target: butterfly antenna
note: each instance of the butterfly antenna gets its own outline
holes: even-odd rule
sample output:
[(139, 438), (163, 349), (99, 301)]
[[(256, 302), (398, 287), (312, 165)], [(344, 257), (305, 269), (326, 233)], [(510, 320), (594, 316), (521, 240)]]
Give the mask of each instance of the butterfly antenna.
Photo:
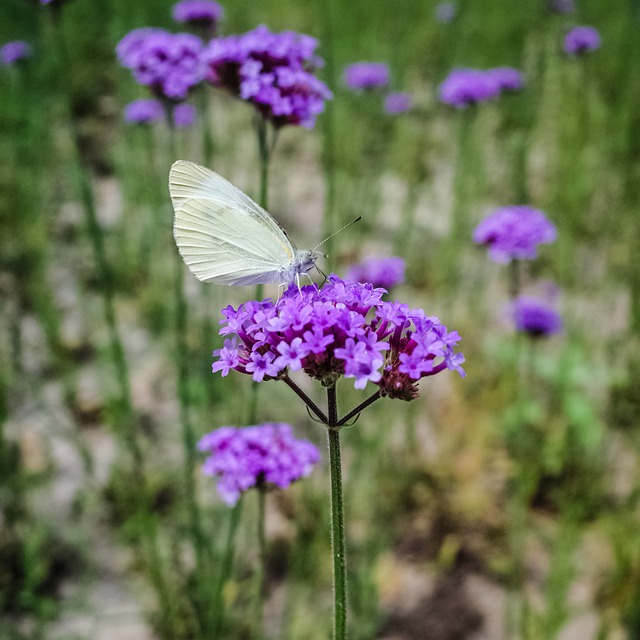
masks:
[(317, 245), (312, 251), (313, 252), (329, 240), (348, 227), (358, 222), (362, 219), (362, 216), (358, 216), (358, 217), (345, 225), (329, 236)]

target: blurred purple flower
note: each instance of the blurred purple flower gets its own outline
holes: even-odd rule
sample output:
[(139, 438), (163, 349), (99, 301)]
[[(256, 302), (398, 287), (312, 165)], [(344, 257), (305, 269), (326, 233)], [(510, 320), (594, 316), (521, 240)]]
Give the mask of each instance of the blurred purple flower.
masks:
[(588, 26), (576, 26), (569, 31), (565, 36), (563, 46), (565, 53), (572, 55), (578, 55), (599, 49), (601, 45), (601, 38), (599, 32), (594, 27)]
[(227, 89), (234, 95), (253, 104), (260, 114), (279, 127), (287, 124), (313, 127), (318, 114), (324, 110), (324, 102), (333, 97), (327, 86), (311, 73), (323, 63), (314, 53), (318, 44), (317, 40), (307, 35), (289, 31), (274, 34), (263, 25), (243, 35), (212, 39), (202, 56), (207, 72), (206, 80), (215, 86)]
[(124, 118), (125, 122), (137, 124), (153, 124), (160, 121), (164, 118), (164, 110), (162, 105), (158, 100), (152, 99), (140, 99), (131, 102), (126, 105), (124, 111)]
[(174, 21), (199, 26), (213, 27), (222, 20), (224, 13), (223, 9), (218, 3), (213, 0), (182, 0), (173, 6), (173, 10), (172, 14)]
[(173, 117), (174, 125), (178, 128), (185, 128), (193, 126), (197, 118), (197, 110), (192, 104), (177, 104), (173, 109)]
[(453, 21), (456, 15), (457, 11), (457, 5), (453, 2), (440, 2), (436, 7), (436, 20), (441, 23), (449, 23)]
[(241, 428), (221, 427), (206, 435), (198, 443), (198, 449), (209, 454), (203, 465), (204, 474), (218, 477), (217, 490), (224, 502), (231, 506), (237, 502), (243, 492), (255, 486), (272, 485), (282, 489), (286, 488), (293, 482), (309, 475), (315, 465), (320, 459), (320, 453), (317, 447), (308, 441), (295, 439), (290, 425), (282, 423), (268, 423), (260, 425)]
[(380, 88), (388, 86), (390, 79), (390, 73), (387, 64), (374, 62), (356, 62), (345, 67), (343, 77), (345, 85), (350, 89), (355, 90), (362, 90)]
[(468, 105), (488, 101), (500, 95), (500, 87), (497, 81), (489, 74), (481, 70), (466, 68), (461, 68), (452, 70), (439, 87), (440, 101), (456, 108), (464, 108)]
[(190, 91), (204, 79), (204, 68), (200, 56), (203, 45), (201, 40), (194, 35), (185, 33), (173, 34), (158, 28), (141, 28), (131, 32), (121, 39), (116, 48), (117, 55), (122, 66), (131, 69), (137, 82), (150, 88), (159, 97), (174, 101), (180, 101), (186, 99)]
[(388, 289), (396, 285), (403, 283), (405, 278), (405, 261), (399, 257), (389, 257), (387, 258), (370, 258), (350, 267), (345, 276), (345, 281), (354, 282), (370, 283), (375, 287), (382, 287)]
[(384, 102), (384, 108), (386, 113), (394, 115), (404, 113), (410, 110), (411, 106), (411, 96), (407, 93), (398, 92), (396, 93), (391, 93), (386, 96)]
[(501, 91), (516, 91), (522, 89), (524, 85), (524, 78), (522, 72), (514, 68), (505, 66), (488, 69), (485, 73), (489, 75), (498, 85)]
[(557, 13), (562, 14), (566, 14), (575, 13), (576, 9), (574, 0), (550, 0), (548, 4), (550, 10)]
[(562, 330), (562, 320), (560, 314), (547, 302), (539, 300), (535, 298), (524, 296), (520, 296), (513, 302), (511, 310), (514, 322), (517, 330), (528, 334), (533, 337), (542, 337), (557, 333)]
[(25, 41), (16, 40), (8, 42), (0, 48), (0, 64), (7, 66), (10, 66), (16, 63), (31, 57), (31, 45)]
[(290, 369), (303, 369), (306, 374), (329, 385), (342, 376), (354, 378), (354, 388), (363, 389), (369, 381), (379, 386), (381, 395), (409, 400), (418, 396), (416, 383), (422, 377), (434, 375), (446, 369), (455, 370), (464, 376), (461, 366), (465, 357), (454, 349), (460, 337), (456, 332), (448, 332), (436, 317), (429, 317), (420, 309), (410, 309), (407, 305), (382, 301), (385, 290), (368, 283), (349, 283), (331, 274), (321, 290), (312, 285), (299, 289), (293, 284), (275, 305), (270, 299), (243, 303), (237, 310), (228, 305), (222, 312), (225, 317), (219, 334), (236, 336), (226, 339), (223, 348), (213, 352), (218, 357), (211, 369), (227, 375), (231, 369), (251, 375), (255, 381), (276, 378)]
[(493, 260), (500, 263), (506, 263), (513, 260), (533, 259), (537, 257), (537, 245), (553, 242), (557, 235), (556, 227), (550, 222), (542, 211), (526, 205), (513, 205), (500, 208), (481, 222), (474, 230), (473, 238), (476, 243), (489, 247), (489, 257)]

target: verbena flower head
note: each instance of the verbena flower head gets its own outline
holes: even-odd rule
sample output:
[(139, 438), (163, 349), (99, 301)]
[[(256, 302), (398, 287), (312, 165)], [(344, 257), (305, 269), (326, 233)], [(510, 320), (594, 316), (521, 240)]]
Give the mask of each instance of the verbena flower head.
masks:
[(515, 326), (518, 331), (526, 333), (531, 336), (536, 338), (551, 335), (562, 331), (562, 319), (558, 312), (547, 302), (526, 296), (519, 296), (514, 302), (512, 306), (512, 314)]
[(599, 49), (601, 45), (601, 40), (599, 32), (594, 27), (588, 26), (576, 26), (569, 31), (565, 36), (563, 46), (565, 53), (572, 55), (578, 55)]
[(390, 79), (390, 73), (387, 64), (375, 62), (358, 62), (347, 66), (344, 70), (343, 78), (346, 86), (353, 90), (363, 90), (381, 88), (388, 86)]
[(222, 6), (213, 0), (182, 0), (173, 6), (172, 16), (176, 22), (189, 24), (197, 26), (213, 27), (222, 20), (224, 12)]
[(7, 66), (10, 66), (16, 63), (29, 58), (31, 55), (31, 47), (29, 43), (19, 40), (8, 42), (1, 47), (0, 48), (0, 64)]
[(440, 2), (436, 7), (436, 20), (441, 23), (449, 23), (453, 21), (456, 15), (457, 11), (457, 5), (453, 2)]
[(269, 423), (255, 426), (241, 428), (221, 427), (204, 436), (198, 443), (198, 449), (209, 454), (203, 465), (204, 474), (218, 477), (217, 490), (224, 502), (231, 506), (235, 504), (243, 492), (255, 486), (272, 485), (282, 489), (286, 488), (293, 482), (309, 475), (320, 458), (319, 450), (310, 441), (294, 439), (291, 425), (281, 423)]
[(137, 82), (148, 87), (159, 97), (173, 101), (185, 100), (192, 89), (204, 79), (204, 68), (200, 56), (203, 45), (201, 40), (194, 35), (185, 33), (173, 34), (161, 29), (153, 28), (141, 28), (128, 33), (118, 44), (116, 48), (117, 55), (122, 66), (131, 69)]
[(307, 35), (289, 31), (274, 34), (263, 25), (242, 35), (212, 39), (202, 56), (207, 72), (206, 80), (215, 86), (227, 89), (234, 95), (252, 104), (264, 118), (269, 119), (275, 126), (294, 125), (313, 127), (317, 116), (324, 110), (324, 102), (333, 97), (329, 88), (312, 73), (323, 62), (314, 53), (318, 44), (317, 40)]
[(405, 278), (405, 261), (399, 257), (389, 257), (385, 258), (370, 258), (350, 267), (345, 277), (345, 281), (370, 283), (375, 287), (382, 287), (388, 289), (396, 285), (403, 283)]
[(516, 91), (522, 89), (524, 86), (524, 78), (522, 72), (514, 68), (504, 66), (506, 67), (498, 67), (487, 70), (486, 73), (498, 84), (500, 91)]
[(485, 102), (496, 98), (504, 91), (510, 91), (521, 89), (524, 83), (522, 75), (518, 70), (508, 67), (499, 67), (494, 69), (483, 70), (468, 68), (460, 68), (452, 70), (439, 87), (439, 97), (442, 102), (459, 109), (474, 104)]
[(506, 263), (512, 260), (520, 260), (533, 259), (537, 258), (537, 245), (552, 242), (558, 237), (556, 227), (550, 222), (542, 211), (526, 205), (501, 207), (481, 222), (474, 230), (473, 239), (478, 244), (486, 245), (489, 249), (489, 255), (492, 260), (501, 263)]
[(175, 127), (180, 128), (187, 128), (193, 126), (197, 117), (197, 111), (194, 105), (182, 103), (174, 106), (172, 115)]
[(214, 351), (215, 361), (211, 370), (227, 375), (231, 369), (251, 375), (258, 382), (299, 370), (329, 386), (342, 376), (354, 379), (354, 388), (363, 389), (369, 381), (378, 386), (382, 395), (409, 400), (418, 396), (416, 383), (422, 377), (434, 375), (446, 369), (455, 370), (464, 376), (462, 354), (454, 350), (460, 337), (456, 332), (448, 332), (436, 317), (429, 317), (420, 309), (412, 309), (398, 302), (384, 302), (381, 297), (387, 292), (368, 283), (349, 283), (332, 274), (320, 290), (312, 284), (299, 290), (293, 284), (276, 304), (271, 299), (247, 302), (236, 309), (230, 306), (224, 309), (221, 334), (227, 336), (222, 349)]
[(131, 102), (126, 105), (124, 111), (124, 120), (129, 123), (136, 124), (154, 124), (160, 121), (164, 118), (164, 110), (162, 105), (158, 100), (152, 99), (140, 99)]
[(394, 115), (404, 113), (410, 110), (412, 105), (411, 96), (407, 93), (398, 92), (394, 93), (391, 93), (386, 96), (384, 102), (384, 110), (389, 114)]

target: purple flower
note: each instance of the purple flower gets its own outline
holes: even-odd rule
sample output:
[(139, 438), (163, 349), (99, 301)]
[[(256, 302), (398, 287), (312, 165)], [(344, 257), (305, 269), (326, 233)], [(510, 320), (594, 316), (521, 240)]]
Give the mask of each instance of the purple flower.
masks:
[(564, 52), (571, 55), (578, 55), (599, 49), (601, 45), (601, 40), (599, 32), (594, 27), (588, 26), (576, 26), (567, 33), (564, 39)]
[(345, 276), (345, 280), (352, 282), (369, 282), (375, 287), (382, 287), (388, 289), (396, 285), (404, 283), (405, 277), (405, 261), (399, 257), (389, 257), (387, 258), (370, 258), (350, 267)]
[(220, 358), (213, 365), (213, 371), (221, 370), (225, 376), (231, 368), (251, 376), (258, 381), (276, 378), (290, 370), (304, 370), (305, 374), (330, 385), (342, 376), (354, 378), (354, 387), (361, 389), (369, 382), (377, 385), (382, 395), (410, 400), (417, 396), (416, 382), (422, 377), (435, 374), (446, 369), (455, 370), (464, 375), (461, 365), (465, 358), (454, 351), (460, 336), (455, 332), (450, 332), (434, 317), (429, 317), (420, 309), (411, 310), (404, 304), (385, 302), (381, 297), (387, 292), (368, 283), (351, 283), (331, 275), (324, 287), (306, 286), (300, 290), (292, 285), (275, 305), (271, 300), (247, 302), (238, 308), (227, 307), (223, 312), (221, 335), (235, 334), (236, 338), (225, 340), (225, 348), (213, 353)]
[(328, 87), (313, 75), (313, 70), (323, 62), (314, 53), (318, 43), (313, 37), (289, 31), (273, 33), (263, 25), (243, 35), (212, 39), (202, 56), (207, 71), (206, 80), (215, 86), (227, 89), (234, 95), (252, 104), (264, 118), (268, 119), (277, 127), (289, 124), (313, 128), (317, 115), (324, 111), (324, 101), (333, 97)]
[(190, 127), (195, 123), (197, 116), (197, 111), (194, 105), (184, 103), (175, 105), (172, 112), (174, 124), (176, 128), (185, 128)]
[(8, 42), (0, 48), (0, 64), (7, 66), (9, 66), (26, 59), (31, 56), (31, 47), (29, 43), (19, 40)]
[(566, 14), (575, 13), (576, 9), (574, 0), (550, 0), (548, 4), (550, 10), (557, 13), (562, 14)]
[(386, 96), (384, 102), (384, 108), (387, 113), (393, 115), (407, 112), (411, 107), (411, 96), (407, 93), (397, 92), (395, 93), (391, 93)]
[(200, 57), (203, 42), (194, 35), (182, 33), (172, 34), (161, 29), (151, 28), (142, 28), (131, 32), (121, 39), (116, 48), (117, 55), (122, 66), (131, 69), (137, 82), (150, 88), (159, 97), (174, 101), (180, 101), (186, 99), (190, 91), (204, 79), (204, 67)]
[(162, 105), (158, 100), (152, 99), (140, 99), (131, 102), (126, 105), (124, 111), (124, 118), (125, 122), (136, 124), (153, 124), (160, 121), (164, 118), (164, 110)]
[(533, 337), (543, 337), (557, 333), (562, 330), (562, 319), (558, 312), (547, 302), (539, 300), (535, 298), (524, 296), (520, 296), (514, 302), (512, 306), (512, 315), (517, 330), (528, 334)]
[(223, 501), (232, 507), (244, 492), (252, 487), (270, 485), (283, 489), (292, 483), (310, 474), (314, 466), (320, 459), (319, 450), (310, 441), (294, 439), (291, 425), (281, 423), (268, 423), (260, 425), (241, 428), (221, 427), (204, 436), (198, 443), (198, 449), (209, 454), (202, 467), (205, 474), (218, 477), (217, 490)]
[(484, 70), (465, 68), (453, 69), (439, 87), (439, 95), (442, 102), (459, 109), (474, 104), (488, 101), (499, 96), (504, 91), (510, 91), (521, 89), (523, 85), (523, 78), (521, 72), (508, 66)]
[(513, 67), (498, 67), (487, 70), (486, 73), (496, 81), (501, 91), (514, 91), (522, 89), (524, 85), (523, 73)]
[(198, 26), (212, 27), (222, 20), (224, 11), (222, 7), (216, 2), (212, 0), (182, 0), (173, 6), (172, 16), (175, 21), (181, 23), (186, 23)]
[(343, 79), (345, 84), (349, 89), (356, 90), (362, 90), (380, 88), (388, 86), (390, 79), (390, 74), (388, 66), (384, 63), (368, 62), (359, 62), (348, 65), (344, 70)]
[(553, 242), (558, 234), (556, 228), (546, 217), (542, 211), (526, 205), (501, 207), (481, 222), (475, 229), (473, 235), (474, 242), (489, 247), (489, 255), (492, 260), (501, 263), (506, 263), (513, 260), (533, 259), (537, 257), (537, 245)]
[(457, 11), (457, 5), (453, 2), (440, 2), (436, 7), (436, 20), (441, 23), (449, 23), (453, 21), (456, 15)]

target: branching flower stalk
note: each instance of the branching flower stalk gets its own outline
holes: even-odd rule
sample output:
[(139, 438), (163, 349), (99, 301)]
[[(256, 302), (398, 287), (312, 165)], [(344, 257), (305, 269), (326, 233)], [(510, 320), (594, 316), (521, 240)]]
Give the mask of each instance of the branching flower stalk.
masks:
[[(334, 575), (334, 639), (339, 640), (346, 638), (347, 616), (346, 551), (339, 434), (341, 428), (382, 397), (410, 400), (418, 397), (417, 383), (421, 378), (434, 375), (446, 369), (458, 371), (463, 376), (463, 355), (455, 350), (460, 335), (448, 331), (436, 317), (429, 317), (420, 309), (411, 309), (405, 304), (381, 300), (387, 290), (368, 284), (346, 282), (331, 274), (321, 290), (310, 284), (300, 290), (294, 283), (276, 304), (270, 299), (246, 302), (236, 309), (230, 306), (224, 308), (221, 333), (225, 336), (224, 347), (213, 352), (216, 357), (212, 370), (226, 376), (232, 370), (251, 375), (254, 381), (281, 380), (303, 401), (310, 411), (327, 429), (331, 483), (331, 533)], [(363, 390), (370, 382), (379, 388), (350, 412), (339, 418), (336, 389), (340, 377), (353, 378), (355, 387)], [(321, 383), (327, 391), (327, 411), (323, 411), (291, 378), (290, 372), (302, 371)]]

